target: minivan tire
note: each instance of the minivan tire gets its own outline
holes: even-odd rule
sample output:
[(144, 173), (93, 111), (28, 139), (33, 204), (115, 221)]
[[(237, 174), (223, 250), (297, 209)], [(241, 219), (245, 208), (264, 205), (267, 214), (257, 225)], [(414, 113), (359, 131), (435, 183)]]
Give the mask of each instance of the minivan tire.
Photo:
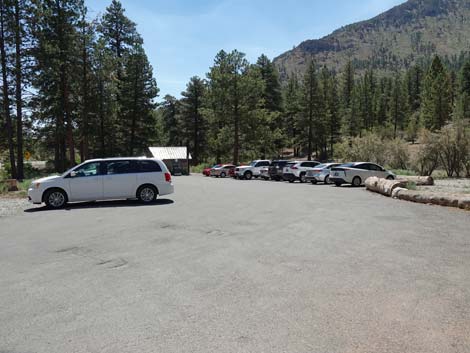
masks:
[(225, 178), (226, 176), (225, 172), (221, 172), (220, 176), (221, 178)]
[(324, 184), (330, 184), (330, 180), (328, 175), (326, 176), (325, 176), (324, 180)]
[(395, 179), (394, 176), (390, 175), (389, 176), (388, 175), (386, 179), (389, 180), (394, 180)]
[(137, 197), (140, 202), (145, 203), (151, 203), (155, 201), (157, 197), (157, 190), (154, 186), (150, 185), (141, 185), (137, 191)]
[(357, 176), (353, 178), (352, 182), (352, 186), (354, 187), (358, 187), (360, 186), (362, 182), (360, 177)]
[(63, 190), (59, 189), (52, 189), (47, 191), (44, 197), (44, 201), (47, 207), (53, 209), (59, 209), (63, 207), (67, 204), (67, 196), (66, 194)]
[(306, 178), (306, 174), (307, 173), (304, 172), (300, 173), (299, 179), (300, 183), (305, 183), (306, 181), (305, 176)]
[(253, 175), (252, 174), (250, 171), (248, 171), (244, 173), (244, 179), (249, 180), (251, 180)]

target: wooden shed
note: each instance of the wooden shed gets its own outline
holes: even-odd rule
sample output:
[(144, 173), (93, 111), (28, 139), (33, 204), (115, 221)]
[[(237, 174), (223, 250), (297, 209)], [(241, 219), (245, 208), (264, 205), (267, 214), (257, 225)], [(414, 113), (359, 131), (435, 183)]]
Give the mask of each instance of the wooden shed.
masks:
[(189, 171), (190, 161), (192, 158), (186, 147), (149, 147), (149, 151), (154, 158), (162, 160), (166, 165), (172, 175), (189, 175)]

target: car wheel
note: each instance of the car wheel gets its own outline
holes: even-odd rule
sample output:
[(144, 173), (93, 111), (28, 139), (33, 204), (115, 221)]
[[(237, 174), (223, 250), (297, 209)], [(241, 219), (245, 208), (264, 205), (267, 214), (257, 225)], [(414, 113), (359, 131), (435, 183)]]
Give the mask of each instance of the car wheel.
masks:
[(335, 186), (338, 187), (339, 187), (343, 184), (340, 182), (335, 182)]
[(226, 176), (225, 172), (222, 172), (220, 175), (220, 177), (225, 178)]
[(300, 184), (301, 183), (305, 183), (306, 181), (306, 173), (304, 172), (302, 172), (299, 177)]
[(389, 180), (394, 180), (395, 179), (394, 176), (390, 175), (389, 176), (388, 175), (386, 179)]
[(357, 176), (353, 178), (352, 182), (352, 186), (354, 187), (358, 187), (360, 186), (362, 182), (360, 177)]
[(67, 196), (64, 191), (63, 191), (59, 189), (53, 189), (49, 191), (48, 191), (44, 198), (45, 203), (48, 208), (57, 209), (61, 208), (65, 206), (67, 202)]
[(252, 173), (253, 172), (248, 171), (244, 173), (244, 178), (247, 180), (251, 180), (253, 176)]
[(139, 188), (137, 192), (137, 197), (141, 202), (146, 203), (150, 203), (155, 201), (157, 197), (157, 191), (155, 187), (150, 185), (144, 185)]
[(326, 184), (330, 184), (329, 176), (327, 176), (329, 175), (325, 176), (324, 183)]

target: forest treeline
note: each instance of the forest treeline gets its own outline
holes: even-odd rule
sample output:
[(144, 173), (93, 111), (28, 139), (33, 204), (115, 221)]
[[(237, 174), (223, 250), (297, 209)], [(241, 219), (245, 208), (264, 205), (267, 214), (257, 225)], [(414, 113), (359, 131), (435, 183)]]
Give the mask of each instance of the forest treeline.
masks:
[(23, 155), (26, 150), (35, 156), (53, 161), (53, 168), (60, 172), (80, 161), (95, 157), (130, 155), (141, 152), (155, 133), (155, 99), (159, 91), (143, 46), (143, 41), (136, 29), (136, 24), (126, 17), (124, 9), (119, 1), (113, 0), (104, 13), (96, 19), (90, 20), (83, 0), (0, 0), (0, 54), (2, 78), (1, 96), (0, 151), (7, 151), (7, 156), (0, 156), (6, 159), (12, 178), (24, 179)]
[(468, 121), (470, 117), (470, 60), (457, 70), (447, 69), (439, 56), (434, 56), (426, 66), (416, 65), (404, 71), (397, 71), (385, 75), (371, 70), (356, 72), (352, 62), (348, 63), (342, 72), (334, 72), (325, 67), (318, 67), (312, 58), (304, 75), (292, 76), (281, 86), (276, 68), (266, 56), (260, 56), (255, 64), (249, 64), (242, 53), (235, 50), (229, 53), (222, 51), (218, 53), (205, 79), (192, 77), (180, 100), (167, 95), (158, 109), (157, 121), (159, 134), (157, 140), (164, 145), (189, 145), (196, 163), (210, 159), (217, 162), (228, 161), (236, 163), (254, 158), (272, 158), (281, 156), (287, 150), (297, 156), (327, 160), (337, 157), (334, 146), (369, 133), (374, 133), (383, 139), (403, 139), (414, 143), (423, 128), (434, 133), (453, 121)]
[(356, 71), (353, 62), (348, 63), (341, 72), (335, 72), (310, 60), (305, 74), (293, 75), (281, 84), (277, 68), (267, 56), (261, 55), (255, 63), (249, 63), (244, 54), (236, 50), (218, 52), (205, 77), (191, 77), (180, 99), (166, 94), (157, 105), (158, 88), (135, 23), (128, 18), (120, 2), (113, 0), (102, 15), (90, 20), (83, 0), (0, 0), (0, 52), (2, 79), (0, 117), (0, 159), (7, 161), (12, 178), (24, 178), (24, 151), (32, 152), (34, 157), (49, 160), (54, 169), (59, 172), (81, 161), (95, 157), (143, 155), (149, 145), (174, 146), (188, 146), (195, 164), (203, 162), (232, 162), (236, 164), (255, 158), (277, 158), (287, 151), (294, 155), (325, 160), (337, 158), (337, 146), (343, 151), (350, 141), (373, 132), (383, 139), (401, 138), (413, 143), (422, 129), (435, 133), (453, 121), (468, 121), (470, 114), (470, 61), (457, 68), (449, 67), (437, 56), (430, 58), (429, 63), (386, 74), (371, 69)]

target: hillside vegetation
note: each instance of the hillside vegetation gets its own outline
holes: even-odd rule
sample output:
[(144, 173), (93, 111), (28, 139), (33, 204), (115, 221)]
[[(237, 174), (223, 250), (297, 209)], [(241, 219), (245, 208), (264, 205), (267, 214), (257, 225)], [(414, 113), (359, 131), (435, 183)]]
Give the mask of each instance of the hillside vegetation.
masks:
[(284, 80), (294, 73), (303, 73), (308, 65), (308, 60), (313, 57), (319, 65), (325, 65), (330, 69), (341, 70), (349, 60), (353, 61), (355, 68), (359, 70), (370, 68), (382, 71), (388, 71), (407, 68), (414, 64), (422, 64), (428, 62), (430, 57), (435, 54), (440, 56), (451, 65), (460, 66), (467, 55), (470, 47), (470, 2), (466, 0), (410, 0), (372, 19), (343, 27), (320, 39), (305, 41), (293, 49), (277, 57), (274, 61), (280, 72), (281, 79)]

